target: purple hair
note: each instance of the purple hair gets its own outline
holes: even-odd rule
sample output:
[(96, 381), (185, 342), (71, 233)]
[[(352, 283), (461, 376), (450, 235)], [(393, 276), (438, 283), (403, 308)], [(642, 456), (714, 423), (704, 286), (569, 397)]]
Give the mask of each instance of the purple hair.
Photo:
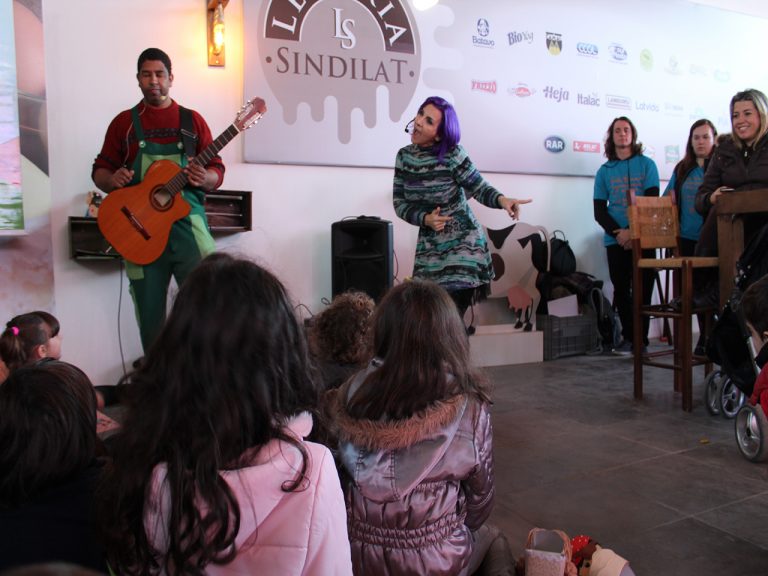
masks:
[(442, 161), (447, 152), (451, 150), (459, 143), (461, 135), (458, 117), (454, 108), (449, 102), (442, 98), (437, 96), (430, 96), (421, 105), (419, 109), (421, 111), (426, 105), (431, 104), (442, 112), (442, 120), (438, 128), (437, 133), (439, 140), (434, 144), (432, 149), (437, 155), (438, 161)]

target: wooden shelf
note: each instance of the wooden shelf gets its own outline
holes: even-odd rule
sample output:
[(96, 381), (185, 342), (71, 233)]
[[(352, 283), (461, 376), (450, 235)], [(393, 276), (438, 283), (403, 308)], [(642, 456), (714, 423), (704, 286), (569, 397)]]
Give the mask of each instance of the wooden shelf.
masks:
[[(207, 194), (204, 206), (212, 235), (243, 232), (252, 230), (251, 191), (218, 190)], [(69, 217), (69, 230), (70, 258), (77, 260), (112, 260), (119, 259), (120, 255), (111, 247), (99, 230), (97, 220), (90, 217)]]

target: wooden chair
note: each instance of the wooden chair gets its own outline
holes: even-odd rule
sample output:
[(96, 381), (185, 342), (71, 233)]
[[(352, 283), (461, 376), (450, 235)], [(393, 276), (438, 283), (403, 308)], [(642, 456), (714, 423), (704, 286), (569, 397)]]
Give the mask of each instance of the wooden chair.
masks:
[[(692, 368), (705, 363), (707, 372), (711, 370), (711, 361), (705, 357), (694, 356), (692, 349), (692, 318), (701, 313), (711, 320), (715, 307), (693, 307), (693, 269), (718, 267), (717, 257), (681, 257), (679, 243), (679, 223), (676, 203), (673, 196), (649, 197), (631, 195), (628, 209), (633, 258), (633, 311), (634, 397), (641, 400), (643, 391), (643, 366), (652, 366), (674, 370), (674, 390), (682, 392), (682, 408), (686, 411), (692, 411)], [(663, 271), (672, 275), (672, 287), (678, 306), (664, 303), (647, 305), (642, 302), (642, 291), (643, 274), (645, 270), (658, 272)], [(643, 353), (643, 321), (644, 317), (665, 318), (672, 320), (674, 335), (674, 345), (672, 349)], [(673, 257), (659, 258), (643, 258), (643, 250), (671, 249)], [(709, 320), (703, 329), (709, 331)]]

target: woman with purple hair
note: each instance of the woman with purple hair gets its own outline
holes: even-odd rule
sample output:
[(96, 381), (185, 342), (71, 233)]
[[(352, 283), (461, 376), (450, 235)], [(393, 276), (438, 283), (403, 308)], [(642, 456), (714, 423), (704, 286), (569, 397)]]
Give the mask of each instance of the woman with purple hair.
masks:
[(514, 220), (519, 216), (520, 204), (530, 203), (530, 199), (520, 200), (506, 197), (487, 182), (476, 168), (463, 147), (459, 145), (460, 129), (458, 118), (453, 106), (443, 98), (431, 96), (422, 103), (416, 116), (410, 124), (411, 144), (400, 149), (396, 158), (393, 188), (393, 203), (395, 211), (400, 218), (420, 228), (413, 272), (414, 277), (434, 281), (447, 290), (456, 304), (462, 317), (472, 303), (487, 296), (494, 273), (485, 235), (468, 204), (468, 199), (472, 198), (489, 207), (505, 209)]

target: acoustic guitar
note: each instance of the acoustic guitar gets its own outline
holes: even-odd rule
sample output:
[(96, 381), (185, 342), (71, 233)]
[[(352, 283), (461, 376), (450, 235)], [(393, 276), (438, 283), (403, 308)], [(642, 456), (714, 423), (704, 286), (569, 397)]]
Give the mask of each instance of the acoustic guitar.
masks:
[[(116, 251), (127, 260), (136, 264), (145, 265), (158, 259), (166, 247), (172, 226), (178, 220), (188, 215), (191, 209), (189, 203), (179, 194), (187, 183), (187, 177), (179, 165), (169, 160), (157, 160), (148, 168), (141, 183), (114, 190), (103, 199), (98, 214), (98, 225), (103, 235)], [(254, 125), (266, 112), (266, 106), (263, 99), (257, 97), (251, 99), (243, 106), (230, 126), (190, 162), (205, 166), (227, 144), (238, 134)]]

